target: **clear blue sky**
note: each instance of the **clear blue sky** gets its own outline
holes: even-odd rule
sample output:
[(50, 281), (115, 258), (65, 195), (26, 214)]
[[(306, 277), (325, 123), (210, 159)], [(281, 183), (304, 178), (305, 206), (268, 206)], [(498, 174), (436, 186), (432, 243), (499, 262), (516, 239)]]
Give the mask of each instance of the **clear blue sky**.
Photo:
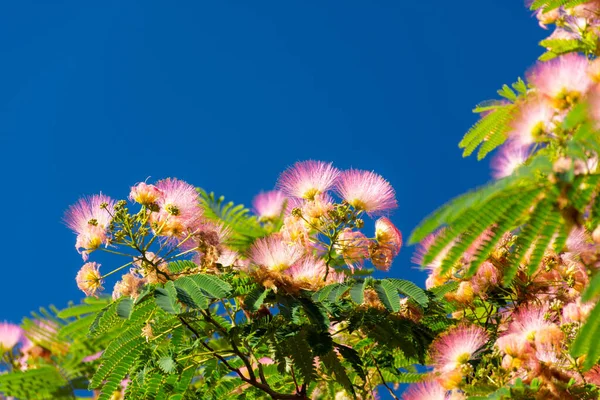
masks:
[[(511, 83), (541, 54), (536, 44), (545, 34), (520, 1), (494, 0), (432, 0), (424, 2), (394, 1), (299, 2), (261, 1), (169, 2), (133, 1), (82, 2), (78, 1), (4, 2), (0, 6), (0, 51), (0, 170), (3, 174), (0, 207), (3, 211), (0, 306), (0, 319), (17, 321), (39, 306), (52, 303), (59, 307), (82, 297), (73, 280), (82, 263), (74, 248), (74, 236), (61, 222), (62, 213), (81, 195), (102, 192), (118, 198), (126, 197), (129, 186), (139, 181), (175, 176), (245, 204), (261, 189), (271, 189), (281, 171), (299, 159), (332, 160), (337, 166), (375, 170), (389, 180), (397, 190), (400, 207), (392, 216), (406, 237), (419, 220), (448, 199), (489, 179), (488, 161), (463, 160), (456, 144), (476, 118), (469, 110), (479, 101), (493, 96), (502, 83)], [(424, 275), (409, 262), (413, 248), (404, 248), (390, 275), (424, 282)], [(105, 272), (120, 260), (102, 258)]]

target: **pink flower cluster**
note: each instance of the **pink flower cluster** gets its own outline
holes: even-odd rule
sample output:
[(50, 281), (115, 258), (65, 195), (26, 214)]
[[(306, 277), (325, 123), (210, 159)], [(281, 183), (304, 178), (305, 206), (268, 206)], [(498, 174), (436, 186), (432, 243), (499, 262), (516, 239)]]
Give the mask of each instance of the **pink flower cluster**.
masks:
[[(367, 259), (378, 269), (388, 270), (402, 245), (401, 233), (388, 218), (382, 217), (375, 222), (375, 238), (369, 238), (359, 230), (363, 225), (362, 214), (374, 216), (397, 207), (394, 190), (386, 180), (373, 172), (356, 170), (339, 171), (330, 163), (310, 160), (297, 163), (281, 174), (277, 186), (279, 190), (258, 194), (253, 203), (255, 211), (262, 220), (274, 221), (283, 216), (283, 225), (279, 232), (257, 242), (251, 250), (250, 259), (255, 271), (261, 271), (262, 279), (269, 282), (289, 278), (299, 286), (315, 288), (327, 282), (343, 279), (341, 275), (328, 271), (329, 264), (336, 255), (352, 270), (361, 268)], [(337, 204), (334, 195), (342, 200)]]
[[(492, 162), (493, 175), (497, 178), (509, 176), (520, 166), (526, 162), (535, 147), (544, 146), (561, 135), (562, 123), (567, 114), (578, 104), (585, 101), (589, 104), (591, 118), (600, 124), (600, 61), (590, 61), (586, 56), (574, 53), (570, 53), (556, 58), (548, 62), (540, 62), (527, 73), (527, 78), (530, 88), (525, 96), (519, 99), (516, 104), (517, 108), (511, 122), (511, 129), (508, 133), (508, 140), (503, 146)], [(595, 172), (589, 170), (588, 165), (583, 165), (581, 160), (575, 160), (575, 169), (583, 173)]]
[[(141, 255), (132, 255), (134, 268), (124, 275), (114, 288), (113, 297), (127, 296), (136, 297), (146, 283), (165, 282), (169, 276), (167, 262), (184, 254), (193, 259), (199, 264), (213, 265), (221, 260), (221, 255), (228, 255), (231, 259), (231, 253), (223, 244), (227, 237), (227, 230), (210, 222), (204, 218), (198, 193), (193, 186), (181, 180), (168, 178), (152, 184), (141, 182), (130, 189), (129, 199), (141, 206), (140, 212), (134, 215), (127, 214), (124, 201), (118, 203), (105, 195), (96, 195), (82, 198), (67, 210), (65, 217), (66, 224), (77, 234), (76, 247), (86, 261), (93, 250), (103, 250), (119, 254), (126, 254), (118, 251), (117, 247), (133, 249)], [(76, 281), (79, 288), (88, 296), (94, 296), (102, 290), (103, 277), (99, 270), (100, 265), (94, 262), (87, 262), (77, 274)], [(170, 255), (168, 261), (150, 251), (150, 246), (157, 237), (159, 245), (158, 249)]]
[[(485, 232), (448, 273), (442, 275), (440, 266), (447, 250), (430, 263), (423, 266), (431, 272), (425, 286), (431, 289), (450, 282), (458, 283), (456, 290), (446, 293), (445, 298), (457, 308), (453, 315), (463, 322), (435, 340), (430, 349), (433, 371), (431, 375), (435, 382), (415, 387), (414, 392), (436, 388), (440, 391), (465, 389), (466, 382), (474, 376), (472, 360), (480, 357), (484, 350), (489, 357), (496, 358), (499, 368), (494, 368), (494, 379), (503, 382), (513, 382), (518, 378), (528, 383), (537, 378), (543, 383), (543, 393), (552, 393), (560, 398), (564, 386), (571, 380), (580, 386), (586, 382), (599, 383), (597, 370), (581, 373), (581, 360), (574, 360), (569, 354), (569, 347), (594, 306), (593, 302), (583, 303), (580, 296), (588, 284), (589, 274), (596, 273), (600, 265), (600, 244), (583, 228), (573, 229), (568, 238), (565, 250), (560, 254), (548, 249), (543, 259), (543, 264), (533, 276), (527, 273), (529, 258), (528, 253), (511, 287), (502, 287), (502, 279), (507, 263), (506, 258), (513, 240), (512, 235), (506, 234), (499, 242), (490, 256), (472, 277), (465, 277), (478, 248), (490, 238), (490, 232)], [(421, 264), (425, 253), (437, 236), (433, 235), (422, 242), (414, 259)], [(493, 335), (481, 326), (482, 321), (475, 311), (476, 307), (482, 307), (479, 312), (488, 312), (482, 318), (488, 322), (486, 329), (494, 329)], [(498, 301), (499, 295), (506, 306), (500, 307), (489, 300)]]

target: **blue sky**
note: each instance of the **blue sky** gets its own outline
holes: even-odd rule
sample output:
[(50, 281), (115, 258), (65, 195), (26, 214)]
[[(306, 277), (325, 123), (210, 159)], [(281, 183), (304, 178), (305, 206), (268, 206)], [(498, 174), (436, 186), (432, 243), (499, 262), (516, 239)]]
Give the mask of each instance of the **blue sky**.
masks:
[[(423, 2), (388, 1), (218, 2), (120, 2), (32, 1), (4, 2), (0, 6), (0, 54), (0, 170), (3, 176), (0, 208), (4, 210), (4, 229), (0, 229), (2, 284), (0, 295), (0, 319), (16, 321), (41, 305), (65, 306), (68, 301), (82, 298), (73, 280), (82, 263), (74, 248), (74, 236), (61, 222), (63, 211), (81, 195), (101, 192), (124, 199), (130, 186), (139, 181), (175, 176), (247, 205), (256, 192), (272, 188), (280, 172), (297, 160), (312, 159), (333, 161), (337, 167), (375, 170), (389, 180), (397, 191), (399, 206), (392, 218), (406, 236), (422, 218), (448, 199), (489, 180), (488, 160), (462, 159), (457, 143), (476, 118), (470, 111), (477, 102), (493, 97), (502, 84), (512, 82), (542, 54), (536, 43), (546, 35), (520, 1), (493, 0), (431, 1)], [(404, 248), (389, 275), (424, 282), (424, 275), (409, 262), (413, 248)], [(122, 260), (102, 259), (104, 271)]]

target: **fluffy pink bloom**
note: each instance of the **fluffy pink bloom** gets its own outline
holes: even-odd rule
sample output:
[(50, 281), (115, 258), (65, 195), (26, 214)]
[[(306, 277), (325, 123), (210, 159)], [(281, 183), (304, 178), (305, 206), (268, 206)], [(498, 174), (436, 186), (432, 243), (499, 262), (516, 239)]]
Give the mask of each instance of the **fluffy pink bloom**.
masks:
[(289, 196), (308, 199), (312, 199), (316, 194), (323, 193), (333, 186), (340, 172), (331, 164), (319, 161), (309, 160), (308, 161), (298, 162), (282, 173), (278, 181), (277, 185), (283, 192)]
[(109, 225), (112, 218), (110, 214), (114, 207), (115, 202), (109, 197), (102, 194), (98, 194), (80, 199), (65, 212), (64, 220), (68, 227), (78, 234), (85, 232), (90, 225), (97, 226), (105, 228)]
[(305, 256), (284, 272), (291, 277), (296, 280), (301, 280), (312, 281), (316, 279), (322, 279), (325, 273), (326, 269), (326, 265), (322, 259), (317, 259), (311, 256)]
[(93, 262), (88, 262), (81, 268), (76, 277), (77, 286), (81, 290), (88, 296), (95, 296), (97, 292), (103, 290), (102, 283), (101, 275), (99, 271), (100, 264)]
[(476, 358), (488, 340), (488, 335), (484, 329), (475, 325), (459, 325), (451, 329), (436, 339), (432, 344), (432, 356), (435, 369), (440, 372), (447, 372), (455, 370), (468, 362), (468, 361)]
[(345, 228), (339, 235), (335, 246), (337, 253), (341, 255), (348, 266), (352, 269), (357, 266), (360, 267), (369, 256), (369, 246), (371, 242), (361, 231), (354, 231), (349, 228)]
[(281, 192), (277, 190), (265, 192), (260, 193), (253, 199), (253, 210), (255, 214), (264, 219), (275, 219), (281, 216), (286, 199), (285, 195)]
[(569, 303), (563, 307), (562, 312), (562, 322), (565, 323), (582, 323), (586, 320), (593, 308), (595, 304), (589, 302), (587, 303), (582, 303), (580, 298), (576, 298), (578, 299), (574, 302)]
[(397, 256), (400, 251), (403, 242), (401, 233), (397, 227), (386, 217), (381, 217), (376, 221), (375, 226), (375, 237), (377, 241), (380, 245), (384, 245), (389, 248), (393, 250), (393, 257)]
[(164, 236), (177, 236), (183, 233), (201, 218), (202, 214), (202, 210), (199, 204), (199, 197), (194, 187), (186, 182), (172, 178), (168, 178), (157, 182), (156, 187), (162, 192), (162, 196), (157, 199), (157, 204), (160, 209), (158, 213), (152, 213), (151, 221), (155, 224), (155, 231)]
[(565, 100), (567, 96), (572, 100), (584, 95), (592, 85), (592, 81), (587, 72), (589, 62), (585, 56), (574, 53), (570, 53), (556, 58), (550, 61), (537, 64), (528, 74), (528, 79), (539, 92), (555, 100)]
[(410, 385), (406, 391), (402, 396), (402, 400), (449, 400), (450, 396), (447, 390), (438, 383), (434, 381), (427, 381)]
[(275, 234), (267, 237), (258, 239), (253, 245), (250, 250), (250, 259), (253, 264), (275, 271), (283, 271), (289, 268), (303, 256), (303, 249), (297, 246), (288, 244), (280, 235)]
[(375, 224), (375, 235), (376, 243), (373, 243), (369, 248), (370, 256), (372, 264), (379, 270), (388, 271), (392, 264), (394, 258), (399, 254), (402, 244), (402, 237), (401, 233), (387, 217), (380, 217)]
[(486, 291), (488, 287), (500, 284), (501, 274), (494, 264), (486, 260), (478, 269), (476, 273), (472, 279), (473, 291), (476, 293), (481, 293)]
[(580, 257), (589, 253), (595, 253), (596, 251), (594, 244), (591, 240), (590, 236), (586, 229), (582, 227), (576, 227), (571, 230), (567, 238), (566, 247), (569, 253), (576, 257)]
[(143, 205), (149, 205), (157, 202), (162, 195), (162, 191), (154, 185), (142, 182), (131, 188), (129, 199)]
[(87, 260), (88, 254), (99, 247), (100, 245), (108, 243), (108, 235), (107, 230), (112, 218), (110, 213), (113, 210), (115, 203), (110, 197), (100, 194), (80, 199), (66, 211), (64, 218), (65, 223), (77, 234), (76, 245), (76, 249), (82, 256), (84, 260)]
[(22, 340), (23, 336), (23, 332), (21, 328), (17, 325), (9, 323), (5, 321), (6, 322), (0, 322), (0, 352), (12, 350), (17, 343)]
[(512, 175), (515, 170), (522, 165), (523, 165), (528, 158), (529, 152), (526, 147), (519, 146), (509, 143), (502, 147), (492, 160), (491, 165), (492, 171), (492, 176), (496, 179), (504, 178), (504, 177)]
[(397, 202), (395, 196), (395, 192), (389, 182), (379, 175), (371, 171), (355, 170), (351, 169), (341, 173), (336, 186), (337, 193), (347, 202), (357, 209), (365, 211), (370, 215), (376, 215), (397, 207)]
[(530, 342), (534, 342), (537, 347), (557, 345), (562, 341), (564, 335), (558, 326), (548, 320), (546, 317), (548, 311), (547, 307), (522, 307), (513, 314), (513, 321), (510, 323), (508, 333), (517, 335), (519, 339)]
[(112, 297), (115, 300), (123, 296), (129, 296), (133, 298), (137, 298), (143, 286), (147, 283), (147, 279), (140, 276), (133, 270), (128, 273), (123, 275), (121, 280), (116, 283), (113, 290)]
[[(537, 141), (553, 129), (553, 119), (555, 114), (555, 110), (546, 100), (539, 96), (535, 96), (522, 104), (517, 114), (511, 124), (511, 131), (508, 133), (512, 143), (518, 147), (527, 146)], [(516, 153), (511, 155), (513, 159), (519, 154), (517, 149), (506, 149), (505, 151), (511, 153)]]

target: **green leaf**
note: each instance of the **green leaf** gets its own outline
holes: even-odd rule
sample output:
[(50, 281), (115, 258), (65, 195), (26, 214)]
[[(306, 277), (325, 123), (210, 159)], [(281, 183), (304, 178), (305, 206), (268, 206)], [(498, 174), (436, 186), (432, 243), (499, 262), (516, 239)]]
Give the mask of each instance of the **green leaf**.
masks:
[(256, 239), (267, 235), (265, 228), (259, 223), (257, 218), (249, 213), (249, 210), (242, 205), (236, 205), (232, 202), (226, 202), (223, 196), (216, 198), (213, 192), (209, 193), (199, 188), (198, 191), (200, 195), (202, 208), (204, 209), (204, 217), (208, 219), (224, 225), (230, 229), (231, 233), (226, 241), (227, 245), (236, 250), (245, 251)]
[(161, 357), (158, 361), (158, 365), (162, 371), (168, 374), (175, 372), (176, 368), (176, 364), (174, 360), (169, 356), (164, 356), (166, 357)]
[(427, 306), (429, 299), (425, 291), (412, 282), (401, 279), (397, 279), (389, 278), (384, 280), (389, 282), (401, 293), (407, 296), (412, 299), (416, 302), (423, 307)]
[(157, 287), (155, 290), (155, 300), (157, 305), (166, 312), (170, 314), (178, 314), (182, 312), (182, 310), (177, 298), (177, 291), (172, 281), (168, 281), (164, 286), (164, 288)]
[(350, 296), (352, 300), (353, 301), (357, 304), (361, 305), (364, 301), (364, 291), (365, 281), (358, 281), (351, 287), (350, 292)]
[(124, 319), (128, 319), (131, 314), (133, 307), (133, 301), (131, 298), (125, 297), (127, 298), (122, 298), (118, 303), (116, 311), (118, 316)]
[(246, 295), (244, 299), (244, 305), (245, 309), (251, 312), (257, 311), (263, 303), (270, 291), (270, 289), (266, 289), (261, 286), (256, 288)]
[(204, 309), (208, 308), (209, 304), (209, 300), (194, 280), (189, 277), (182, 277), (173, 282), (178, 290), (183, 290), (189, 297), (192, 300), (193, 304), (188, 306), (195, 308)]
[(218, 299), (227, 298), (233, 289), (230, 284), (217, 277), (212, 275), (199, 274), (189, 276), (190, 279), (193, 280), (196, 285), (209, 296)]
[(75, 305), (68, 308), (64, 309), (57, 313), (57, 317), (65, 319), (67, 318), (80, 316), (86, 314), (94, 313), (98, 312), (108, 305), (108, 301), (102, 301), (104, 302), (93, 304), (85, 304)]
[(382, 303), (389, 311), (394, 312), (398, 312), (400, 309), (400, 299), (395, 285), (387, 280), (383, 280), (375, 284), (375, 290), (379, 298)]

